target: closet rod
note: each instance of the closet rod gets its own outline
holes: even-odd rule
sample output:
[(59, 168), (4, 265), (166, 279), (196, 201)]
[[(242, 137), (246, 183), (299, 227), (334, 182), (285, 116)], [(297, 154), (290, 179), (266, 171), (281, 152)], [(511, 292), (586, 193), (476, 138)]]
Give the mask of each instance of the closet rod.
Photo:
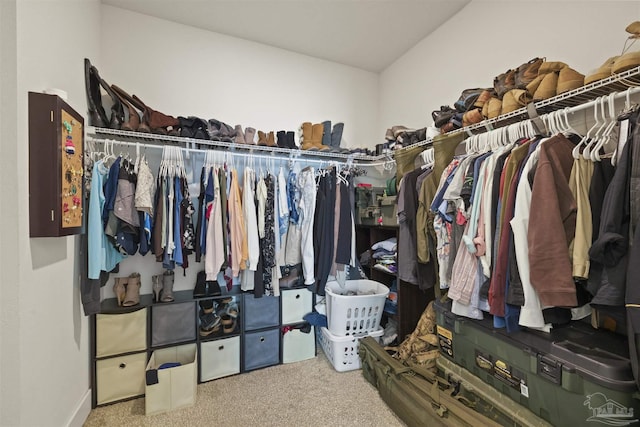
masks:
[[(294, 152), (288, 156), (283, 153), (262, 154), (238, 152), (231, 150), (218, 151), (222, 156), (229, 155), (236, 157), (257, 158), (269, 160), (290, 161), (309, 163), (316, 163), (322, 165), (327, 165), (338, 164), (347, 165), (352, 164), (359, 167), (370, 167), (387, 165), (395, 160), (390, 159), (383, 162), (371, 163), (357, 163), (349, 160), (323, 159), (316, 159), (301, 157), (302, 153)], [(101, 138), (96, 138), (88, 136), (87, 139), (88, 142), (105, 143), (113, 143), (115, 147), (116, 145), (140, 148), (162, 149), (165, 147), (174, 145), (166, 145), (148, 144), (137, 142), (132, 142)], [(204, 154), (208, 151), (214, 151), (216, 150), (206, 150), (191, 148), (177, 147), (186, 152), (200, 153)]]

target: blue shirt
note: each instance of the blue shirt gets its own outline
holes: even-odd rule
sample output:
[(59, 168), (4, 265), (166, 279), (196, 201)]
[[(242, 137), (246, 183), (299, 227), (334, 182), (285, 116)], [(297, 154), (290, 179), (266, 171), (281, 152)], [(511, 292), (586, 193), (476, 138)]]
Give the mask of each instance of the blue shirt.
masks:
[(124, 257), (112, 244), (104, 232), (102, 215), (105, 202), (105, 198), (103, 186), (108, 170), (101, 159), (95, 163), (93, 171), (89, 204), (87, 234), (88, 232), (88, 279), (100, 279), (100, 271), (112, 271)]

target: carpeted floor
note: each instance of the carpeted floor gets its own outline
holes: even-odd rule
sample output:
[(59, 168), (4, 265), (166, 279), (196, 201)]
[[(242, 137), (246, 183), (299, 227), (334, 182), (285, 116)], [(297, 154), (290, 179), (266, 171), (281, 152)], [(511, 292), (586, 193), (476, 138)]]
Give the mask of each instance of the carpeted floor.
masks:
[(339, 373), (335, 371), (320, 349), (316, 358), (291, 364), (276, 366), (200, 384), (197, 389), (196, 406), (147, 417), (145, 415), (145, 402), (142, 398), (93, 409), (85, 423), (85, 427), (102, 426), (207, 426), (211, 425), (234, 426), (376, 426), (392, 427), (405, 425), (381, 399), (377, 390), (364, 379), (360, 370)]

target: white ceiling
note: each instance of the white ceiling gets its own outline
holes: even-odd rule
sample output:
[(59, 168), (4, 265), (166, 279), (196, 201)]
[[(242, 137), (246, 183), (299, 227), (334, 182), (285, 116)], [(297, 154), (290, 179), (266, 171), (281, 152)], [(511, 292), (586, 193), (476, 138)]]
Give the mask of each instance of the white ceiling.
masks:
[(375, 72), (380, 72), (463, 8), (471, 0), (101, 0), (106, 4), (179, 23), (260, 43)]

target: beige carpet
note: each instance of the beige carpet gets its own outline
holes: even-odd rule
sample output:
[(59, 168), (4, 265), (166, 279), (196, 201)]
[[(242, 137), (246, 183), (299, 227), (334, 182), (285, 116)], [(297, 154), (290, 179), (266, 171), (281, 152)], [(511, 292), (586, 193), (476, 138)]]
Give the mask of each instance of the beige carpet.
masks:
[(214, 425), (229, 426), (374, 426), (389, 427), (405, 425), (381, 399), (377, 390), (364, 379), (360, 370), (339, 373), (335, 371), (320, 349), (316, 358), (296, 363), (276, 366), (200, 384), (197, 389), (197, 400), (195, 406), (158, 415), (146, 417), (143, 398), (93, 409), (85, 423), (85, 427), (102, 426), (208, 426)]

